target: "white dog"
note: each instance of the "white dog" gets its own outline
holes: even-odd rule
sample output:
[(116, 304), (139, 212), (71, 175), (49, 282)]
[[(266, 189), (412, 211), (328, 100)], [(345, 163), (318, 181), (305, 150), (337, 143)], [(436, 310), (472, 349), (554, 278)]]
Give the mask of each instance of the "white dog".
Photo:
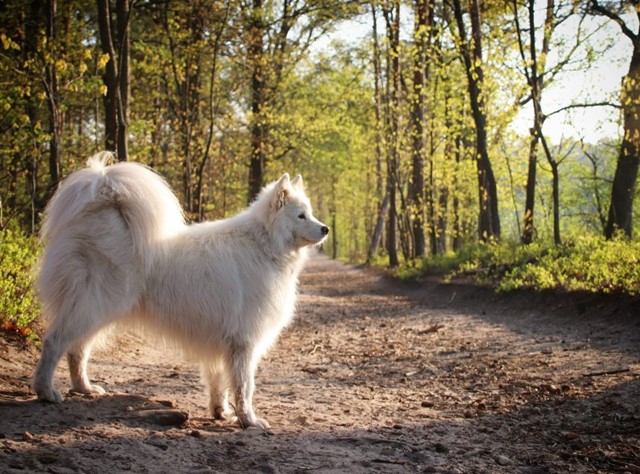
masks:
[(235, 395), (234, 412), (242, 426), (269, 427), (268, 422), (255, 416), (252, 404), (255, 372), (258, 362), (293, 316), (298, 276), (305, 259), (306, 247), (323, 242), (330, 229), (314, 217), (299, 174), (292, 181), (286, 173), (278, 181), (267, 186), (247, 210), (229, 219), (206, 223), (186, 225), (177, 199), (163, 179), (147, 167), (134, 163), (105, 164), (112, 155), (103, 153), (90, 159), (86, 168), (70, 174), (47, 206), (42, 235), (47, 244), (41, 263), (38, 288), (49, 325), (33, 381), (33, 388), (40, 399), (58, 403), (64, 398), (53, 386), (55, 368), (63, 355), (67, 354), (73, 391), (102, 394), (105, 390), (90, 383), (86, 370), (92, 342), (100, 331), (113, 323), (128, 321), (140, 324), (154, 333), (178, 342), (189, 354), (201, 360), (203, 377), (209, 391), (211, 414), (220, 420), (233, 413), (229, 410), (228, 389)]

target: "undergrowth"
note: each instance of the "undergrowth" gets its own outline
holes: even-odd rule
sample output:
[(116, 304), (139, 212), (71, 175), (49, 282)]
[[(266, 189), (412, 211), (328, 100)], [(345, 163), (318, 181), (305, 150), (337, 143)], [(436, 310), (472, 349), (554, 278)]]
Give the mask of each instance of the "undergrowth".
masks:
[[(409, 280), (415, 280), (429, 274), (438, 274), (449, 280), (461, 276), (473, 276), (479, 283), (491, 285), (500, 291), (511, 291), (520, 289), (582, 291), (597, 293), (617, 293), (635, 296), (640, 295), (640, 241), (633, 241), (623, 238), (607, 240), (601, 237), (581, 237), (559, 246), (539, 241), (526, 246), (513, 242), (488, 243), (467, 245), (457, 252), (428, 257), (401, 266), (393, 272), (398, 278)], [(40, 313), (35, 293), (33, 272), (40, 250), (36, 237), (6, 229), (0, 232), (0, 324), (3, 329), (15, 331), (23, 336), (38, 341), (33, 326)], [(379, 260), (374, 266), (382, 264)]]
[(536, 242), (527, 246), (512, 242), (490, 243), (469, 245), (457, 252), (424, 258), (410, 265), (403, 265), (393, 273), (401, 279), (417, 279), (428, 274), (442, 274), (448, 280), (462, 275), (473, 276), (479, 283), (492, 285), (499, 291), (510, 291), (519, 289), (581, 291), (596, 293), (616, 293), (640, 296), (640, 242), (621, 238), (606, 240), (601, 237), (581, 237), (559, 246), (543, 242)]
[(40, 314), (40, 309), (35, 295), (34, 282), (34, 266), (37, 260), (39, 252), (39, 246), (36, 238), (19, 232), (6, 229), (0, 232), (0, 324), (3, 329), (17, 332), (24, 337), (37, 341), (37, 334), (32, 328), (33, 324)]

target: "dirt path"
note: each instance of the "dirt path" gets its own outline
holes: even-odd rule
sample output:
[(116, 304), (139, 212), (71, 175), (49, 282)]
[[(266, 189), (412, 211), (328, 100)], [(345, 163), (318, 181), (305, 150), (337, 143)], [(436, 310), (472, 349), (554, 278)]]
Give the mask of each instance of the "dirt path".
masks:
[[(71, 396), (60, 406), (38, 403), (26, 386), (37, 354), (4, 345), (0, 354), (0, 472), (103, 473), (132, 472), (140, 473), (203, 472), (324, 473), (491, 473), (640, 472), (640, 334), (638, 323), (605, 307), (587, 307), (578, 315), (573, 304), (560, 302), (554, 307), (536, 297), (502, 300), (485, 291), (450, 285), (426, 284), (409, 288), (393, 284), (378, 276), (319, 257), (312, 260), (303, 275), (298, 316), (259, 369), (255, 402), (258, 414), (268, 419), (273, 428), (269, 433), (208, 420), (205, 400), (196, 365), (186, 362), (170, 350), (148, 345), (135, 336), (123, 337), (93, 356), (92, 377), (109, 391), (109, 396), (94, 398)], [(168, 404), (191, 415), (184, 426), (163, 426), (140, 415), (149, 409), (166, 409)], [(66, 367), (61, 367), (57, 375), (64, 392), (69, 389)]]

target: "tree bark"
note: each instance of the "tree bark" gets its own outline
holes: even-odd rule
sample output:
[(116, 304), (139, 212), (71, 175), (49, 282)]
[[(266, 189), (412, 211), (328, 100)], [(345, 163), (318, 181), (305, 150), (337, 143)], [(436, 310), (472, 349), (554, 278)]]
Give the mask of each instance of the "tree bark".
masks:
[(479, 211), (479, 238), (484, 241), (500, 238), (500, 222), (498, 210), (498, 199), (496, 182), (488, 152), (486, 115), (485, 110), (485, 100), (483, 90), (482, 48), (481, 41), (480, 12), (478, 0), (469, 0), (469, 9), (471, 20), (471, 42), (468, 41), (460, 0), (453, 0), (454, 14), (460, 39), (462, 56), (465, 64), (472, 115), (476, 130), (476, 158), (478, 181)]
[[(454, 252), (457, 252), (462, 247), (463, 241), (462, 237), (463, 227), (460, 214), (459, 181), (459, 172), (454, 173), (453, 186), (453, 197), (452, 201), (453, 213), (453, 230), (452, 247)], [(455, 161), (456, 165), (455, 169), (458, 171), (462, 160), (463, 150), (462, 152), (463, 141), (460, 133), (456, 133), (455, 140), (454, 151)]]
[(537, 153), (538, 137), (535, 129), (531, 129), (531, 138), (529, 148), (528, 165), (527, 178), (525, 190), (525, 207), (523, 219), (523, 230), (520, 241), (524, 244), (528, 244), (532, 243), (536, 236), (536, 231), (534, 223), (535, 192), (536, 186), (537, 162)]
[(389, 200), (388, 196), (385, 196), (382, 201), (380, 205), (375, 227), (372, 234), (368, 252), (367, 257), (366, 264), (368, 265), (372, 263), (373, 257), (379, 246), (382, 239), (383, 230), (385, 221), (385, 216), (388, 214)]
[[(612, 186), (611, 199), (605, 231), (605, 237), (610, 240), (618, 230), (625, 232), (628, 237), (632, 236), (633, 203), (635, 195), (635, 188), (640, 162), (640, 29), (634, 33), (625, 21), (614, 11), (599, 4), (597, 0), (591, 0), (591, 8), (593, 12), (604, 16), (617, 23), (623, 34), (631, 40), (633, 47), (629, 70), (623, 81), (621, 99), (623, 118), (623, 139), (617, 163)], [(631, 0), (637, 25), (639, 18), (640, 0)]]
[(253, 201), (263, 187), (264, 175), (266, 160), (266, 120), (264, 116), (266, 107), (266, 80), (265, 75), (263, 34), (265, 26), (262, 12), (263, 0), (253, 0), (252, 9), (249, 26), (249, 38), (248, 53), (251, 64), (251, 101), (252, 121), (250, 129), (251, 154), (249, 163), (248, 194), (248, 202)]
[(424, 165), (425, 154), (424, 133), (425, 116), (424, 112), (425, 94), (425, 80), (428, 74), (428, 49), (431, 37), (433, 4), (431, 0), (416, 0), (415, 11), (414, 42), (415, 47), (413, 69), (413, 91), (411, 99), (412, 145), (412, 165), (408, 199), (409, 203), (409, 213), (413, 238), (413, 258), (423, 256), (426, 250), (424, 224), (424, 203), (425, 199), (424, 192), (425, 188)]
[(383, 156), (382, 145), (383, 141), (382, 132), (382, 116), (383, 96), (380, 85), (381, 81), (380, 50), (378, 38), (377, 21), (375, 3), (371, 4), (372, 21), (374, 81), (375, 123), (375, 131), (376, 141), (375, 145), (376, 157), (376, 197), (380, 200), (378, 206), (378, 213), (375, 226), (372, 233), (367, 254), (366, 265), (371, 264), (374, 254), (376, 253), (382, 239), (385, 220), (388, 210), (389, 202), (389, 198), (384, 188), (383, 171)]
[(58, 97), (59, 93), (57, 71), (54, 47), (57, 41), (57, 0), (48, 0), (47, 31), (47, 41), (50, 57), (46, 70), (46, 83), (45, 87), (46, 91), (49, 114), (50, 145), (48, 162), (49, 166), (49, 184), (46, 199), (53, 195), (58, 185), (60, 178), (61, 146), (60, 143), (61, 127), (61, 123), (58, 105)]
[(602, 200), (601, 191), (598, 182), (603, 179), (599, 174), (599, 165), (598, 158), (593, 154), (588, 152), (584, 143), (581, 144), (585, 155), (591, 164), (591, 176), (590, 180), (592, 184), (594, 197), (597, 213), (598, 221), (600, 225), (600, 231), (604, 234), (606, 227), (607, 217)]
[(103, 76), (103, 81), (106, 88), (106, 93), (103, 97), (103, 101), (105, 117), (105, 150), (114, 152), (117, 152), (118, 122), (118, 114), (117, 97), (119, 85), (118, 82), (117, 59), (116, 52), (114, 45), (111, 24), (111, 12), (109, 0), (97, 0), (97, 6), (99, 33), (102, 52), (109, 56)]
[(425, 254), (424, 221), (424, 107), (424, 86), (425, 76), (424, 72), (425, 54), (424, 37), (426, 33), (427, 23), (427, 11), (428, 5), (427, 0), (416, 0), (415, 13), (415, 28), (413, 36), (415, 51), (413, 65), (413, 90), (411, 100), (411, 180), (409, 184), (409, 217), (411, 221), (411, 230), (413, 234), (413, 258), (420, 257)]
[(128, 161), (129, 156), (128, 143), (128, 121), (129, 109), (128, 105), (130, 90), (130, 36), (129, 32), (130, 8), (129, 0), (117, 0), (116, 9), (119, 40), (118, 45), (119, 49), (118, 54), (119, 67), (118, 68), (118, 81), (117, 106), (118, 116), (117, 143), (118, 161)]
[(557, 246), (561, 245), (560, 222), (560, 215), (559, 208), (560, 210), (559, 195), (559, 173), (557, 161), (553, 160), (550, 162), (552, 173), (552, 190), (553, 212), (553, 226), (554, 244)]
[(623, 139), (612, 184), (611, 199), (605, 233), (606, 239), (611, 239), (617, 230), (623, 231), (628, 237), (632, 237), (633, 202), (640, 161), (640, 37), (636, 35), (634, 45), (632, 58), (628, 72), (623, 81), (622, 105), (623, 115)]
[(103, 79), (106, 89), (106, 93), (103, 98), (105, 113), (105, 150), (115, 152), (118, 161), (128, 161), (128, 112), (129, 90), (129, 58), (130, 54), (129, 37), (130, 5), (129, 0), (116, 0), (116, 20), (117, 33), (112, 30), (112, 14), (109, 0), (97, 0), (98, 25), (101, 47), (103, 54), (107, 54), (109, 58), (105, 68)]
[(387, 233), (386, 246), (389, 259), (389, 266), (393, 268), (399, 265), (397, 245), (397, 172), (399, 148), (399, 119), (398, 114), (400, 94), (400, 59), (399, 54), (400, 4), (397, 0), (391, 9), (384, 11), (387, 25), (387, 35), (389, 44), (387, 52), (387, 101), (388, 105), (387, 114), (387, 125), (386, 129), (387, 137), (387, 194), (389, 198), (389, 207), (387, 223)]

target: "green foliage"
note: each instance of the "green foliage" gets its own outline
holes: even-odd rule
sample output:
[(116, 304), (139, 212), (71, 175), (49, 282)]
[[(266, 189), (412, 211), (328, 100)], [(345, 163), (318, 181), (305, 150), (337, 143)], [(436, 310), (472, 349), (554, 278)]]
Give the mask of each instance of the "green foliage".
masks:
[(39, 249), (36, 238), (6, 229), (0, 232), (0, 321), (2, 327), (17, 330), (22, 334), (33, 339), (37, 337), (30, 327), (40, 314), (40, 309), (35, 296), (33, 271), (39, 254)]
[(557, 248), (551, 248), (531, 260), (507, 270), (501, 280), (498, 289), (506, 291), (523, 288), (544, 289), (561, 289), (569, 291), (584, 291), (598, 293), (623, 293), (633, 295), (640, 295), (640, 242), (634, 242), (621, 238), (608, 241), (601, 237), (582, 237), (571, 243)]
[[(472, 254), (485, 246), (467, 245), (457, 252), (452, 251), (427, 257), (423, 257), (417, 260), (406, 263), (398, 267), (394, 272), (394, 276), (404, 280), (414, 280), (429, 274), (444, 275), (448, 275), (455, 271), (460, 269), (465, 265), (471, 265), (474, 260)], [(375, 260), (373, 265), (378, 264)]]
[(403, 266), (396, 271), (395, 275), (404, 279), (416, 279), (431, 273), (445, 274), (447, 279), (471, 275), (480, 283), (492, 285), (499, 291), (511, 291), (523, 289), (545, 290), (582, 291), (594, 293), (616, 293), (634, 295), (640, 294), (640, 242), (630, 240), (621, 237), (608, 241), (601, 237), (582, 237), (558, 247), (539, 241), (527, 246), (512, 242), (474, 244), (465, 246), (457, 253), (451, 253), (423, 259), (413, 266)]
[(326, 252), (333, 257), (355, 261), (363, 259), (377, 201), (373, 195), (375, 188), (372, 159), (375, 155), (374, 140), (374, 110), (370, 99), (372, 92), (366, 76), (366, 56), (364, 47), (350, 47), (335, 42), (332, 54), (320, 54), (312, 61), (302, 61), (296, 72), (285, 81), (286, 101), (290, 106), (280, 112), (278, 127), (271, 132), (277, 147), (291, 150), (278, 162), (271, 165), (270, 179), (275, 179), (281, 172), (300, 173), (304, 176), (307, 190), (313, 201), (315, 215), (333, 229), (324, 247)]

